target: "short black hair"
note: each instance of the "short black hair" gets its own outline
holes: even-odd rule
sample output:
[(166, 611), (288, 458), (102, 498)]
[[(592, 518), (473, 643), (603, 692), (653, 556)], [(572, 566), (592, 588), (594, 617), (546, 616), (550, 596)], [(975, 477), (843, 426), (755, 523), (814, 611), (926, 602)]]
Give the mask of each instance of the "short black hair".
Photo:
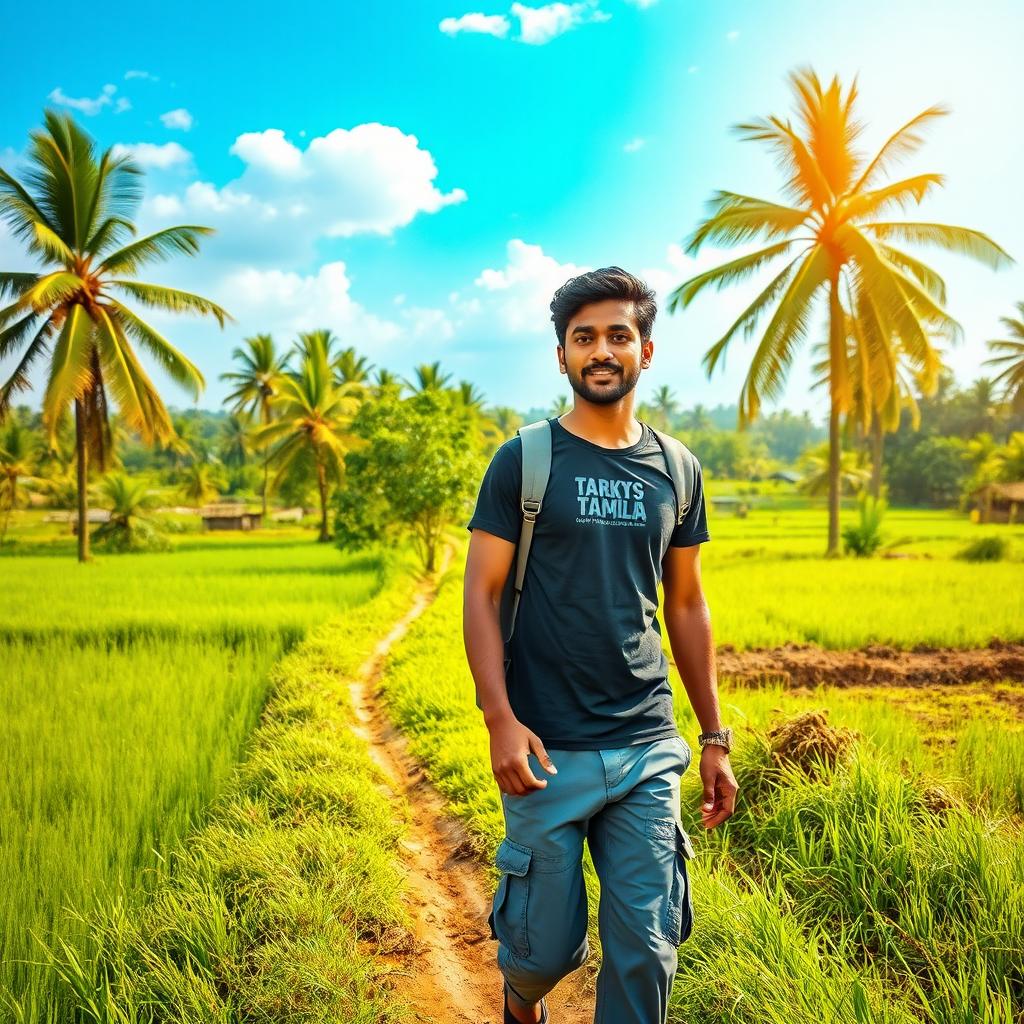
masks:
[(618, 299), (632, 302), (641, 340), (650, 340), (657, 311), (655, 292), (640, 279), (617, 266), (610, 266), (585, 273), (570, 279), (557, 289), (551, 302), (550, 307), (559, 345), (564, 348), (568, 325), (573, 316), (585, 305), (607, 299)]

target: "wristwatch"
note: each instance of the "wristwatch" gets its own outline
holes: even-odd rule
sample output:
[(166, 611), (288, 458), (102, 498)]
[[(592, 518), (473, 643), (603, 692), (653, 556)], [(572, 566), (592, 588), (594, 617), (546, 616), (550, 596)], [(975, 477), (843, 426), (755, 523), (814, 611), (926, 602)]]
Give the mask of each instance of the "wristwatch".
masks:
[(712, 744), (724, 746), (727, 752), (731, 751), (733, 736), (733, 731), (730, 726), (722, 730), (703, 732), (698, 736), (698, 742), (701, 749), (708, 744)]

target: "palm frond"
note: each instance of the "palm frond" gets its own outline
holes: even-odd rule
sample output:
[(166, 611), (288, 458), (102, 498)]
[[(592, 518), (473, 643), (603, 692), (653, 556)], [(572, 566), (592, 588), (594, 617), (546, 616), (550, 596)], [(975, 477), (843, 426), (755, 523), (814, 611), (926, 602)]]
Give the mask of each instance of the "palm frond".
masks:
[[(16, 272), (0, 272), (0, 300), (9, 295), (20, 295), (29, 287), (36, 283), (40, 277), (39, 273)], [(0, 323), (6, 318), (4, 314), (10, 315), (8, 311), (15, 311), (23, 307), (16, 303), (0, 313)]]
[(871, 222), (858, 225), (858, 229), (869, 231), (878, 239), (893, 238), (902, 239), (914, 243), (935, 245), (948, 250), (972, 257), (995, 269), (1014, 261), (1000, 246), (982, 232), (967, 228), (935, 223), (911, 222)]
[(28, 241), (34, 234), (34, 223), (39, 222), (44, 223), (56, 232), (55, 224), (39, 206), (23, 185), (0, 167), (0, 214), (7, 222), (15, 238), (21, 241)]
[(876, 216), (894, 207), (904, 209), (912, 201), (919, 205), (932, 187), (941, 187), (945, 180), (945, 175), (934, 173), (926, 173), (892, 183), (874, 191), (854, 193), (840, 203), (840, 210), (843, 217), (855, 219), (871, 215)]
[(748, 341), (754, 332), (759, 316), (785, 286), (800, 260), (802, 252), (784, 268), (749, 305), (726, 332), (703, 356), (702, 363), (705, 367), (706, 375), (710, 378), (718, 361), (730, 340), (738, 329), (743, 328), (744, 338)]
[(211, 314), (218, 322), (219, 326), (223, 328), (225, 320), (234, 320), (227, 312), (212, 301), (198, 295), (167, 287), (139, 282), (109, 278), (105, 283), (119, 287), (149, 307), (169, 310), (173, 312), (194, 312), (202, 315)]
[(800, 265), (789, 284), (765, 332), (752, 360), (741, 391), (739, 413), (741, 422), (748, 423), (757, 415), (762, 399), (772, 400), (781, 394), (795, 348), (804, 337), (809, 324), (815, 293), (828, 279), (830, 260), (829, 252), (822, 246), (815, 246)]
[(709, 241), (734, 244), (750, 240), (763, 234), (767, 240), (786, 236), (808, 220), (810, 212), (718, 189), (708, 203), (709, 215), (693, 233), (687, 242), (685, 250), (688, 254), (695, 254), (704, 242)]
[(923, 139), (918, 130), (935, 119), (950, 113), (949, 108), (940, 104), (931, 106), (907, 122), (888, 138), (877, 154), (868, 164), (851, 191), (859, 192), (866, 187), (876, 173), (884, 169), (893, 161), (912, 154), (923, 144)]
[(765, 263), (788, 250), (795, 240), (787, 240), (777, 244), (739, 258), (721, 266), (697, 275), (682, 284), (669, 295), (667, 306), (668, 312), (675, 312), (680, 305), (684, 308), (708, 285), (714, 284), (719, 291), (727, 285), (744, 279), (757, 270)]
[(92, 355), (94, 344), (95, 326), (83, 306), (74, 303), (69, 310), (54, 349), (50, 374), (43, 400), (44, 421), (48, 422), (51, 440), (55, 434), (57, 422), (69, 403), (76, 398), (80, 398), (93, 382)]
[(30, 386), (28, 372), (32, 365), (39, 356), (45, 355), (48, 350), (48, 341), (51, 333), (52, 321), (48, 317), (41, 326), (7, 381), (0, 390), (0, 420), (4, 417), (9, 410), (11, 401), (15, 392), (29, 390)]
[(31, 252), (40, 254), (50, 261), (60, 263), (69, 270), (74, 266), (74, 254), (63, 239), (44, 223), (39, 220), (33, 223), (34, 233), (34, 238), (29, 248)]
[(213, 234), (214, 228), (186, 225), (166, 228), (135, 241), (109, 255), (99, 264), (97, 271), (111, 274), (124, 273), (135, 274), (146, 261), (167, 259), (176, 254), (195, 255), (199, 252), (199, 236)]
[(23, 293), (20, 303), (23, 307), (30, 307), (38, 312), (43, 312), (62, 302), (70, 299), (84, 288), (84, 281), (76, 274), (65, 269), (45, 275)]
[(813, 156), (789, 124), (774, 116), (770, 116), (747, 124), (735, 125), (734, 129), (746, 141), (768, 141), (776, 151), (778, 164), (786, 178), (785, 191), (799, 201), (816, 210), (820, 210), (833, 201), (834, 197), (829, 184)]
[(144, 345), (159, 363), (165, 372), (179, 385), (190, 392), (197, 400), (206, 383), (200, 370), (176, 348), (153, 328), (120, 302), (112, 298), (107, 301), (112, 310), (113, 319), (118, 322), (123, 330)]
[(908, 254), (879, 241), (876, 247), (881, 254), (891, 263), (912, 274), (927, 291), (934, 300), (942, 306), (947, 302), (945, 281), (940, 275), (925, 264)]

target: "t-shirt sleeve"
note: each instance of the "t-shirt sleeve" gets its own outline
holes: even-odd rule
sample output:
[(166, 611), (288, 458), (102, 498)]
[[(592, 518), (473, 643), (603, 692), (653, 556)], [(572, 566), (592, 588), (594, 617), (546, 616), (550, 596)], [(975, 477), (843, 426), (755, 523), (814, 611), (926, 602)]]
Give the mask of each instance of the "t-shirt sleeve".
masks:
[(691, 546), (709, 541), (710, 537), (707, 526), (706, 506), (703, 485), (702, 468), (694, 456), (695, 473), (692, 500), (682, 522), (675, 527), (670, 542), (670, 546), (682, 547)]
[(514, 543), (518, 543), (522, 521), (520, 505), (522, 470), (521, 439), (517, 436), (502, 444), (494, 454), (482, 480), (474, 512), (467, 526), (468, 531), (478, 528)]

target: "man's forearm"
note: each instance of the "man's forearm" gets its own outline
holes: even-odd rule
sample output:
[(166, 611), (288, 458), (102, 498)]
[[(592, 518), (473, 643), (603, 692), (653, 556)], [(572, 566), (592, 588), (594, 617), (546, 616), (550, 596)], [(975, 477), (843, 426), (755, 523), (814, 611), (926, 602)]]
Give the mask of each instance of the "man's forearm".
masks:
[(498, 605), (486, 595), (466, 593), (464, 597), (463, 614), (464, 645), (470, 670), (475, 681), (476, 691), (485, 723), (489, 726), (494, 722), (513, 714), (508, 698), (504, 669), (504, 645), (502, 640)]
[(675, 663), (702, 731), (716, 731), (723, 728), (718, 700), (716, 672), (710, 614), (706, 601), (702, 600), (696, 603), (663, 609), (663, 619)]

